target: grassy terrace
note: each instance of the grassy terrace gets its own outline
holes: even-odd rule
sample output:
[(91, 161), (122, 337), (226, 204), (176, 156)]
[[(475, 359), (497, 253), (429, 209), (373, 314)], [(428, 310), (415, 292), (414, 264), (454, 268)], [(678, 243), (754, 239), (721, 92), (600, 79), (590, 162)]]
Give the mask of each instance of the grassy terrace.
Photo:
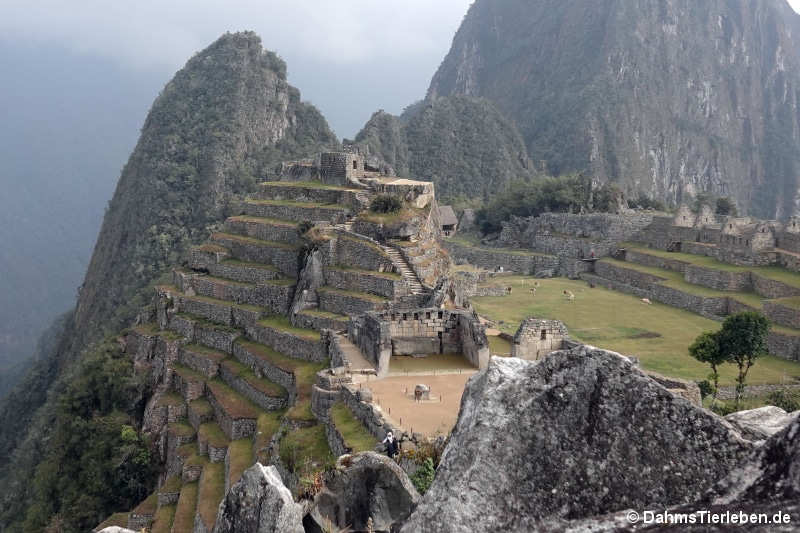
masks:
[[(233, 280), (226, 278), (207, 275), (203, 275), (202, 279), (208, 280), (215, 283), (245, 288), (251, 288), (255, 287), (255, 284)], [(276, 268), (270, 265), (254, 263), (248, 263), (235, 260), (239, 265), (245, 265), (249, 267), (263, 267), (264, 269), (277, 272)], [(228, 261), (224, 262), (228, 264)]]
[(199, 398), (189, 403), (189, 408), (194, 412), (201, 416), (210, 416), (214, 414), (213, 409), (209, 402), (204, 398)]
[(345, 290), (328, 286), (324, 286), (317, 289), (318, 292), (336, 294), (344, 296), (347, 296), (376, 303), (383, 303), (388, 302), (388, 299), (380, 296), (365, 292)]
[(771, 300), (771, 302), (787, 307), (800, 310), (800, 297), (786, 297), (788, 298), (783, 298)]
[(158, 496), (157, 491), (151, 494), (136, 507), (132, 512), (136, 514), (153, 514), (156, 512), (158, 503)]
[(264, 464), (268, 464), (269, 457), (268, 448), (272, 438), (279, 428), (285, 411), (274, 411), (272, 412), (264, 412), (260, 414), (257, 420), (256, 433), (253, 444), (253, 448), (257, 455), (257, 459)]
[(217, 400), (222, 406), (226, 413), (234, 418), (257, 418), (260, 409), (249, 400), (241, 395), (217, 378), (206, 381), (206, 386)]
[(204, 468), (199, 482), (197, 508), (197, 510), (209, 531), (213, 526), (216, 519), (217, 509), (224, 495), (225, 479), (225, 468), (224, 463), (208, 463)]
[(203, 302), (223, 307), (230, 307), (237, 308), (253, 312), (263, 312), (263, 308), (254, 305), (237, 303), (229, 300), (224, 300), (211, 297), (197, 295), (189, 296), (184, 295), (183, 298), (187, 300)]
[(212, 253), (228, 253), (229, 251), (228, 249), (222, 246), (214, 244), (209, 243), (205, 243), (196, 247), (196, 249), (203, 252)]
[(303, 314), (321, 318), (325, 318), (335, 320), (349, 321), (349, 318), (347, 315), (339, 314), (333, 312), (316, 309), (307, 309), (301, 312)]
[(492, 354), (503, 355), (510, 355), (512, 350), (512, 343), (500, 337), (495, 335), (496, 336), (488, 336), (489, 347)]
[(245, 244), (264, 247), (285, 249), (286, 250), (298, 250), (300, 246), (299, 244), (293, 244), (263, 240), (251, 237), (220, 232), (217, 232), (212, 234), (210, 238), (214, 240), (230, 240)]
[(599, 261), (619, 267), (628, 269), (661, 277), (666, 280), (658, 284), (701, 297), (730, 298), (757, 309), (761, 309), (762, 305), (762, 297), (754, 292), (745, 292), (723, 291), (688, 283), (680, 272), (654, 267), (645, 266), (630, 262), (617, 260), (612, 258), (607, 257), (599, 260)]
[(392, 280), (399, 280), (403, 278), (399, 273), (393, 272), (377, 272), (379, 271), (361, 269), (345, 266), (337, 265), (335, 266), (329, 266), (325, 268), (328, 270), (344, 272), (349, 272)]
[(173, 331), (159, 329), (155, 322), (136, 326), (133, 329), (140, 334), (148, 336), (159, 336), (167, 340), (178, 340), (182, 337)]
[(198, 487), (198, 482), (194, 482), (183, 485), (180, 496), (176, 506), (176, 510), (173, 519), (173, 531), (192, 531), (194, 526), (194, 521), (197, 503)]
[(175, 392), (169, 392), (162, 395), (156, 402), (156, 406), (179, 406), (184, 402), (183, 397), (179, 394)]
[(168, 431), (173, 434), (179, 436), (191, 436), (195, 434), (195, 431), (193, 427), (187, 423), (185, 419), (181, 419), (180, 421), (168, 424)]
[[(534, 281), (531, 277), (514, 276), (503, 278), (503, 284), (515, 287), (511, 295), (498, 297), (475, 297), (470, 300), (480, 314), (497, 322), (502, 331), (513, 334), (522, 320), (530, 316), (562, 320), (566, 324), (572, 337), (583, 342), (622, 353), (637, 356), (644, 368), (670, 376), (694, 380), (705, 379), (709, 373), (708, 367), (689, 356), (688, 347), (701, 332), (719, 330), (719, 323), (687, 311), (656, 303), (647, 306), (634, 296), (598, 287), (590, 289), (585, 282), (560, 278), (536, 280), (541, 284), (534, 298), (527, 290)], [(748, 376), (748, 384), (780, 383), (787, 377), (800, 376), (800, 364), (768, 355), (758, 360)], [(724, 365), (721, 369), (721, 382), (725, 385), (733, 385), (736, 373), (734, 365)], [(562, 291), (568, 290), (576, 294), (573, 302), (565, 301)]]
[(172, 493), (179, 492), (182, 484), (180, 475), (174, 475), (169, 477), (159, 489), (158, 493)]
[(302, 202), (290, 200), (269, 200), (249, 199), (245, 201), (248, 204), (274, 206), (281, 206), (314, 209), (328, 209), (340, 211), (347, 211), (348, 207), (337, 204), (330, 204), (310, 202)]
[(331, 417), (336, 428), (342, 436), (346, 445), (355, 452), (370, 451), (374, 449), (377, 441), (355, 417), (349, 409), (343, 403), (337, 402), (331, 409)]
[(184, 466), (200, 466), (204, 467), (209, 461), (207, 456), (198, 454), (197, 446), (196, 442), (192, 442), (183, 445), (178, 448), (177, 453), (179, 456), (184, 458)]
[(150, 533), (170, 533), (173, 523), (174, 517), (176, 510), (176, 504), (166, 505), (159, 508), (155, 515), (154, 521), (150, 530)]
[(229, 484), (231, 486), (239, 480), (245, 470), (253, 464), (253, 440), (246, 438), (230, 442), (229, 448)]
[(309, 341), (320, 341), (320, 333), (311, 329), (296, 327), (292, 325), (287, 317), (280, 315), (272, 315), (257, 322), (260, 325), (291, 334)]
[[(222, 264), (238, 267), (250, 268), (254, 268), (278, 273), (280, 271), (274, 265), (244, 261), (233, 258), (222, 260)], [(241, 283), (242, 285), (249, 286), (249, 284), (238, 282), (234, 282), (225, 278), (214, 278), (210, 276), (205, 276), (209, 278), (229, 281), (232, 283)]]
[(481, 245), (480, 241), (475, 237), (464, 235), (459, 235), (446, 238), (445, 240), (466, 247), (483, 250), (506, 253), (524, 256), (541, 256), (550, 257), (550, 255), (522, 249), (494, 247), (489, 247)]
[(268, 181), (259, 183), (259, 187), (294, 188), (319, 189), (345, 191), (359, 192), (361, 189), (356, 189), (348, 188), (336, 185), (327, 184), (319, 181)]
[(694, 265), (722, 271), (735, 272), (752, 272), (760, 276), (787, 284), (791, 286), (800, 288), (800, 274), (777, 266), (750, 267), (727, 264), (710, 257), (678, 252), (669, 252), (661, 250), (649, 248), (633, 243), (622, 243), (620, 246), (633, 251), (653, 256), (681, 261)]
[(216, 422), (208, 422), (207, 423), (201, 424), (198, 431), (198, 438), (203, 441), (207, 442), (211, 445), (217, 448), (223, 448), (228, 446), (230, 441)]
[(328, 445), (324, 427), (321, 423), (308, 427), (303, 427), (290, 432), (281, 439), (279, 446), (279, 454), (282, 462), (301, 479), (324, 466), (331, 463), (335, 460)]
[(201, 355), (218, 363), (227, 357), (227, 354), (218, 351), (199, 344), (190, 344), (184, 346), (184, 350), (190, 352)]
[(208, 329), (216, 330), (221, 332), (230, 333), (241, 333), (240, 330), (233, 327), (224, 325), (210, 321), (201, 316), (183, 312), (181, 313), (177, 313), (175, 316), (194, 322), (196, 326)]
[(279, 385), (267, 379), (258, 377), (250, 368), (240, 363), (234, 359), (227, 359), (221, 364), (235, 376), (245, 381), (257, 390), (270, 397), (283, 398), (287, 396), (286, 390)]
[(116, 526), (124, 528), (127, 528), (127, 525), (129, 513), (125, 512), (119, 512), (113, 514), (106, 519), (97, 526), (93, 531), (100, 531), (104, 529), (109, 527)]
[(237, 215), (229, 218), (228, 220), (238, 222), (252, 223), (276, 226), (282, 226), (295, 228), (300, 224), (297, 222), (284, 219), (279, 219), (267, 217), (259, 217), (247, 215)]

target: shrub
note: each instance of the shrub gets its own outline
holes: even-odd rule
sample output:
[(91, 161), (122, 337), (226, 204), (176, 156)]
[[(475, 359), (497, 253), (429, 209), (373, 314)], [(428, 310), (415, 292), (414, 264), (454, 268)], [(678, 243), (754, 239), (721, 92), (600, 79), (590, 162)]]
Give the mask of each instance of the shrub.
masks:
[(701, 396), (703, 399), (710, 395), (714, 394), (714, 388), (712, 384), (706, 379), (698, 382), (697, 383)]
[(376, 196), (372, 201), (370, 205), (370, 211), (378, 213), (390, 213), (398, 211), (402, 208), (402, 202), (397, 197), (386, 194), (382, 194)]
[(767, 396), (766, 401), (769, 404), (780, 408), (788, 412), (792, 412), (800, 409), (800, 391), (787, 389), (780, 389), (782, 390), (777, 390), (771, 393)]
[(423, 495), (427, 492), (434, 479), (435, 475), (433, 460), (428, 456), (423, 463), (410, 477), (412, 483), (420, 494)]

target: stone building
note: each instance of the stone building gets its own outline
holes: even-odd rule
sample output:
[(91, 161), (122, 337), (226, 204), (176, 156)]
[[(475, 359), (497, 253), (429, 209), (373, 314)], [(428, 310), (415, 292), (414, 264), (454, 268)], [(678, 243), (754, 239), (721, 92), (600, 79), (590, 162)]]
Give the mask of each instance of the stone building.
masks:
[(565, 342), (569, 340), (567, 328), (561, 321), (556, 320), (540, 319), (530, 317), (523, 321), (514, 336), (511, 356), (529, 360), (539, 360), (551, 352), (565, 348)]
[(444, 236), (451, 236), (456, 232), (458, 224), (458, 220), (452, 207), (448, 205), (439, 205), (439, 215), (442, 232)]

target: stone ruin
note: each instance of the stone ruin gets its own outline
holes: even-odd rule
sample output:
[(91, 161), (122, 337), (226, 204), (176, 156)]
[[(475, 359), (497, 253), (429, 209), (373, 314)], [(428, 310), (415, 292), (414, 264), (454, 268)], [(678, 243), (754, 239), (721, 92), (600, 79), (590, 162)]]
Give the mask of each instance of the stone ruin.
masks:
[(541, 319), (530, 317), (522, 322), (514, 336), (512, 347), (512, 356), (528, 360), (538, 360), (543, 358), (551, 352), (565, 348), (569, 341), (568, 331), (564, 323), (557, 320)]

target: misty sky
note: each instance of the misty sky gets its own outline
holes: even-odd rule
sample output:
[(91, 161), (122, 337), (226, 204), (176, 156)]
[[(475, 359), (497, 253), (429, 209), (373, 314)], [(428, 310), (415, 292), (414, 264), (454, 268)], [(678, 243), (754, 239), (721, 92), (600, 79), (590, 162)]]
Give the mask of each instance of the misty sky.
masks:
[(251, 29), (259, 34), (265, 47), (275, 51), (288, 62), (290, 82), (301, 90), (303, 97), (319, 107), (339, 137), (353, 137), (374, 110), (383, 109), (395, 113), (424, 96), (428, 82), (446, 53), (471, 0), (406, 0), (399, 2), (372, 0), (297, 0), (280, 2), (275, 0), (242, 0), (232, 1), (190, 0), (118, 2), (91, 0), (68, 2), (61, 0), (3, 0), (0, 4), (0, 39), (24, 46), (51, 45), (69, 52), (111, 60), (121, 68), (134, 70), (149, 78), (160, 73), (163, 85), (193, 53), (205, 47), (224, 32)]

